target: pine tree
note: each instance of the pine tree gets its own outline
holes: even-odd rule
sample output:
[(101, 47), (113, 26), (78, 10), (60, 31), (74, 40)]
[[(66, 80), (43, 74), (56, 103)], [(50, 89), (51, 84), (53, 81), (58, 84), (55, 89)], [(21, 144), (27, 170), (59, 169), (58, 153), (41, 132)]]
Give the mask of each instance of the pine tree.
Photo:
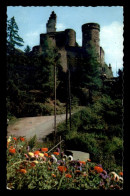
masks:
[(83, 89), (89, 90), (89, 102), (93, 101), (92, 100), (93, 93), (97, 92), (101, 89), (102, 85), (102, 81), (100, 76), (101, 74), (101, 65), (98, 61), (98, 56), (96, 52), (94, 47), (92, 46), (86, 50), (86, 54), (85, 52), (83, 59), (82, 57), (78, 63), (76, 74), (73, 82), (76, 88), (78, 88), (77, 90), (78, 92), (78, 89), (82, 91)]
[(100, 70), (101, 66), (99, 62), (98, 61), (98, 55), (97, 55), (95, 50), (92, 46), (91, 49), (88, 49), (87, 54), (88, 52), (87, 61), (85, 64), (86, 68), (86, 73), (84, 77), (84, 84), (89, 90), (89, 100), (90, 104), (92, 102), (92, 98), (93, 94), (95, 91), (99, 91), (101, 89), (102, 85), (102, 81), (100, 77), (101, 73)]
[(30, 46), (28, 44), (24, 50), (27, 55), (31, 50)]
[(24, 41), (23, 40), (18, 34), (19, 29), (14, 17), (11, 18), (11, 19), (7, 21), (7, 52), (9, 52), (14, 51), (15, 47), (16, 46), (20, 47), (23, 46)]
[[(47, 39), (46, 41), (45, 39), (44, 46), (44, 51), (41, 57), (42, 57), (42, 66), (43, 64), (42, 69), (42, 88), (46, 95), (52, 97), (50, 98), (54, 98), (54, 76), (55, 78), (54, 73), (54, 67), (56, 64), (56, 75), (58, 74), (59, 62), (59, 56), (57, 51), (53, 46), (51, 41)], [(58, 77), (57, 79), (57, 87), (58, 85)]]

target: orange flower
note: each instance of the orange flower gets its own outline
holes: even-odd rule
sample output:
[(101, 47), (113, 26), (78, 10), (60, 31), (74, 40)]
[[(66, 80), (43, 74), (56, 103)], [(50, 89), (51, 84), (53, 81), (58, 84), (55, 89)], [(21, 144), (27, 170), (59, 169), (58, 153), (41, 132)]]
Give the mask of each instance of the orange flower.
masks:
[(91, 162), (91, 159), (87, 159), (87, 162)]
[(64, 176), (67, 178), (72, 178), (71, 173), (70, 175), (69, 173)]
[(21, 138), (20, 136), (20, 140), (23, 141), (26, 139), (22, 137)]
[(54, 155), (59, 155), (59, 152), (53, 152)]
[(13, 149), (15, 147), (11, 146), (10, 145), (10, 149)]
[(12, 138), (16, 141), (18, 139), (15, 137)]
[(9, 142), (7, 142), (7, 149), (9, 145)]
[(48, 157), (48, 153), (44, 153), (44, 156)]
[(35, 150), (34, 155), (38, 155), (40, 152), (41, 151), (36, 151)]
[(79, 174), (83, 173), (79, 170), (74, 171), (77, 173), (75, 174)]
[(21, 169), (19, 170), (21, 173), (25, 173), (23, 174), (27, 173), (26, 169)]
[(94, 168), (95, 172), (96, 170), (98, 174), (99, 173), (103, 172), (103, 168), (99, 167), (100, 166), (95, 166)]
[(33, 162), (30, 163), (31, 167), (34, 167), (36, 164)]
[(123, 176), (123, 172), (119, 172), (119, 175), (122, 176)]
[(11, 154), (15, 154), (16, 153), (16, 149), (14, 148), (10, 148), (9, 151)]
[(84, 161), (80, 161), (78, 162), (84, 165), (87, 163)]
[(55, 179), (56, 175), (52, 173), (52, 177), (54, 177)]
[(67, 168), (64, 166), (58, 166), (58, 170), (61, 172), (66, 172)]
[(41, 148), (42, 153), (43, 152), (47, 152), (48, 150), (48, 148)]

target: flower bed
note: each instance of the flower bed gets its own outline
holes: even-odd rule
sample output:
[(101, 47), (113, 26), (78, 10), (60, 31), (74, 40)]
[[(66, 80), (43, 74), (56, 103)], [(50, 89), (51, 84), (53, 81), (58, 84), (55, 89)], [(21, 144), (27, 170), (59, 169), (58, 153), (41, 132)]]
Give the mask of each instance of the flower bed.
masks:
[(25, 138), (21, 137), (18, 138), (9, 136), (7, 140), (7, 189), (32, 189), (41, 190), (45, 189), (60, 190), (72, 189), (83, 190), (89, 190), (99, 189), (112, 190), (117, 189), (121, 190), (123, 186), (123, 173), (121, 170), (118, 174), (113, 171), (109, 173), (101, 167), (102, 166), (93, 162), (89, 159), (85, 161), (79, 160), (73, 160), (73, 156), (65, 156), (64, 152), (60, 152), (59, 149), (49, 153), (48, 148), (45, 146), (39, 149), (33, 148), (30, 152), (30, 148)]

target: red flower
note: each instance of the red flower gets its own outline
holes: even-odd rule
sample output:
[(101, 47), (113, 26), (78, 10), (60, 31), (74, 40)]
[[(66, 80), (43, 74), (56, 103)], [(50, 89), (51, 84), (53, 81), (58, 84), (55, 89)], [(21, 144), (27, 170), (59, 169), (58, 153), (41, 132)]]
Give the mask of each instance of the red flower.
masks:
[(44, 153), (44, 156), (48, 157), (48, 153)]
[(21, 138), (20, 136), (20, 140), (23, 141), (26, 139), (22, 137)]
[(9, 142), (7, 142), (7, 149), (9, 145)]
[(59, 152), (53, 152), (54, 155), (59, 155)]
[(72, 177), (69, 173), (64, 176), (67, 178), (72, 178)]
[(58, 166), (58, 170), (61, 172), (66, 172), (67, 168), (64, 166)]
[(91, 162), (91, 159), (87, 159), (87, 162)]
[(18, 139), (15, 137), (12, 138), (16, 141)]
[(42, 153), (43, 152), (47, 152), (48, 150), (48, 148), (41, 148)]
[(36, 164), (33, 162), (30, 163), (31, 167), (34, 167)]
[(24, 154), (27, 159), (29, 158), (27, 154)]
[(23, 174), (27, 173), (27, 170), (25, 169), (21, 169), (19, 170), (21, 173), (25, 173)]
[(97, 173), (102, 173), (103, 172), (103, 168), (98, 166), (95, 166), (94, 169)]
[(13, 149), (15, 147), (11, 146), (10, 145), (10, 149)]
[(36, 151), (35, 150), (34, 155), (38, 155), (40, 152), (41, 151)]
[(56, 175), (52, 173), (52, 177), (56, 178)]
[(122, 176), (123, 176), (123, 172), (119, 172), (119, 175)]
[(14, 148), (10, 148), (9, 151), (11, 154), (15, 154), (16, 153), (16, 149)]

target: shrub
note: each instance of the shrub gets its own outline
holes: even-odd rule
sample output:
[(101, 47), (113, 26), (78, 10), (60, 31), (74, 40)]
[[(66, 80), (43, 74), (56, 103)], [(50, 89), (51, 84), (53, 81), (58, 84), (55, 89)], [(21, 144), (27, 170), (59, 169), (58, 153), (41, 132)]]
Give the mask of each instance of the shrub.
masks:
[(104, 153), (107, 152), (107, 154), (108, 154), (115, 157), (115, 163), (118, 165), (122, 165), (123, 155), (123, 142), (121, 138), (117, 137), (113, 137), (112, 140), (109, 140), (104, 147)]
[(23, 114), (25, 115), (26, 113), (26, 116), (36, 116), (40, 115), (40, 116), (44, 115), (48, 115), (52, 114), (53, 110), (53, 108), (47, 104), (43, 104), (38, 102), (33, 102), (31, 103), (25, 103)]
[(30, 148), (30, 150), (32, 150), (36, 144), (37, 140), (37, 136), (35, 135), (28, 141), (28, 145)]

